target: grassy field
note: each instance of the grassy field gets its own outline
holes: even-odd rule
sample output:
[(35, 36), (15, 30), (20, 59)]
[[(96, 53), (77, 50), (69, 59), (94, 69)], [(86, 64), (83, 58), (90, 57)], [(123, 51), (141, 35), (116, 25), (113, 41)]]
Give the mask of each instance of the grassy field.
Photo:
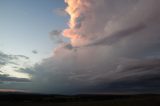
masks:
[(13, 106), (11, 105), (18, 106), (160, 106), (160, 95), (124, 95), (102, 95), (104, 96), (99, 95), (81, 96), (62, 96), (40, 95), (7, 95), (7, 96), (2, 95), (1, 97), (0, 95), (0, 106)]

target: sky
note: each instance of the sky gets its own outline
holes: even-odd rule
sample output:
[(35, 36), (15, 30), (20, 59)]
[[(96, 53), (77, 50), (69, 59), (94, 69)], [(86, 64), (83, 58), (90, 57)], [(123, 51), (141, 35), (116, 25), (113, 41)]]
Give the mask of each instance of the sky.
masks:
[(88, 0), (0, 0), (0, 79), (0, 91), (20, 91), (44, 93), (61, 94), (99, 93), (160, 93), (160, 88), (159, 84), (160, 82), (160, 51), (159, 47), (160, 43), (160, 0)]
[[(65, 8), (65, 4), (64, 4), (63, 0), (38, 0), (40, 1), (34, 0), (36, 1), (30, 0), (1, 0), (0, 3), (0, 24), (1, 22), (0, 29), (1, 29), (0, 34), (0, 48), (1, 52), (6, 53), (9, 55), (23, 55), (29, 58), (28, 60), (27, 58), (28, 65), (32, 65), (44, 58), (50, 56), (48, 55), (52, 55), (52, 50), (56, 47), (57, 43), (51, 39), (50, 34), (53, 30), (59, 30), (63, 29), (68, 25), (64, 24), (67, 22), (67, 18), (62, 16), (58, 14), (58, 10)], [(10, 73), (6, 72), (7, 73), (13, 75), (15, 72)], [(22, 63), (23, 64), (27, 63), (26, 62), (26, 61)]]

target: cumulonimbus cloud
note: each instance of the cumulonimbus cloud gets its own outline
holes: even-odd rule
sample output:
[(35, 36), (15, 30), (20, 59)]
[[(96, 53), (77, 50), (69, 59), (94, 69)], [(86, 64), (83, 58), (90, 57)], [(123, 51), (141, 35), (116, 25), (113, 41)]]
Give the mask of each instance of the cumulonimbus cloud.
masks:
[(44, 59), (41, 63), (37, 64), (32, 68), (34, 71), (29, 71), (32, 76), (32, 83), (27, 87), (32, 91), (37, 91), (47, 93), (72, 93), (95, 92), (130, 92), (134, 91), (139, 92), (145, 91), (148, 92), (159, 92), (159, 81), (160, 74), (159, 70), (160, 62), (159, 58), (160, 48), (159, 50), (160, 42), (160, 22), (159, 18), (160, 14), (160, 0), (91, 0), (64, 0), (68, 5), (66, 10), (70, 16), (69, 28), (63, 31), (64, 36), (69, 38), (71, 42), (61, 44), (60, 46), (55, 49), (54, 55), (48, 58)]

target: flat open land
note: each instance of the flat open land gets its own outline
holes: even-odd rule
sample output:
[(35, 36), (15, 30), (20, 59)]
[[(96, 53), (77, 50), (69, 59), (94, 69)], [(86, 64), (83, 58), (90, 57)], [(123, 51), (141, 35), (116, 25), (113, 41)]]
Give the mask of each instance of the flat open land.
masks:
[(0, 106), (160, 106), (160, 95), (146, 94), (136, 95), (76, 95), (72, 96), (60, 95), (47, 95), (29, 94), (8, 94), (2, 93), (4, 94), (0, 94)]

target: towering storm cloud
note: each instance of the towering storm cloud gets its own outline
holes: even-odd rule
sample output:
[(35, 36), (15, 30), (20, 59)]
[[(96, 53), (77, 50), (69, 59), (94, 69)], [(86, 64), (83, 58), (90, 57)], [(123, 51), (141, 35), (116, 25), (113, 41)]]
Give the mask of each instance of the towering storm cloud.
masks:
[[(104, 42), (105, 39), (107, 43), (109, 38), (110, 39), (112, 40), (112, 35), (113, 37), (113, 39), (120, 39), (119, 36), (123, 36), (128, 35), (131, 33), (137, 32), (147, 26), (151, 21), (156, 21), (159, 17), (159, 9), (158, 4), (159, 6), (159, 1), (157, 0), (151, 1), (147, 0), (122, 0), (118, 1), (112, 0), (101, 0), (99, 1), (95, 0), (89, 1), (91, 0), (65, 0), (65, 1), (68, 5), (67, 9), (66, 7), (66, 12), (70, 15), (69, 28), (69, 29), (64, 30), (63, 35), (71, 39), (71, 44), (74, 46), (79, 46), (86, 45), (94, 43), (103, 42)], [(113, 36), (115, 33), (117, 35)]]
[(69, 28), (64, 30), (63, 33), (64, 37), (70, 38), (70, 42), (60, 44), (54, 51), (54, 55), (49, 58), (44, 59), (42, 62), (29, 69), (29, 67), (25, 72), (31, 74), (32, 78), (32, 82), (24, 89), (30, 89), (31, 91), (35, 91), (47, 93), (87, 93), (91, 92), (94, 93), (101, 92), (105, 93), (112, 92), (155, 92), (160, 92), (160, 47), (159, 49), (160, 43), (160, 0), (64, 0), (67, 5), (66, 12), (70, 15)]

